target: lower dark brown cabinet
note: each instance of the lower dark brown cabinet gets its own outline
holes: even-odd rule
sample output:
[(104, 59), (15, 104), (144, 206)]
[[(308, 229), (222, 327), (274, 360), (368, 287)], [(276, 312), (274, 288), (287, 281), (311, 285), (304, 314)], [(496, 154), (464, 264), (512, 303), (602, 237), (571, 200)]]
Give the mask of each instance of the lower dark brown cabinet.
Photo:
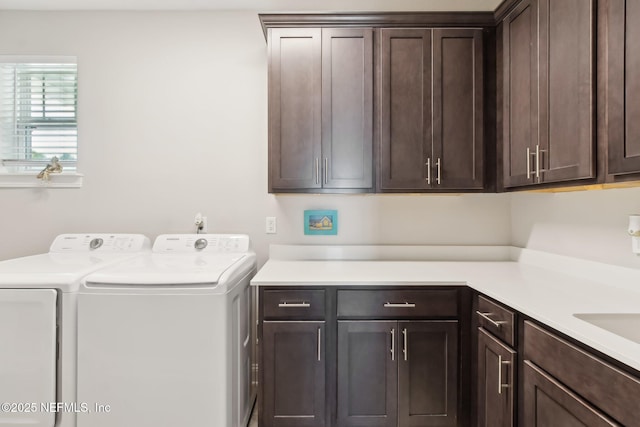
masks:
[(478, 376), (477, 380), (478, 392), (478, 427), (509, 427), (514, 426), (514, 399), (515, 387), (514, 374), (517, 364), (516, 352), (482, 328), (478, 328)]
[(341, 427), (413, 427), (458, 426), (458, 322), (454, 320), (440, 321), (354, 321), (338, 321), (337, 400), (337, 425)]
[(325, 322), (299, 321), (288, 321), (280, 322), (264, 321), (263, 326), (263, 365), (262, 404), (263, 412), (260, 416), (261, 427), (325, 427), (326, 408), (325, 383), (326, 379), (325, 336)]
[(620, 426), (607, 417), (534, 364), (525, 359), (523, 368), (524, 376), (524, 427), (589, 427)]

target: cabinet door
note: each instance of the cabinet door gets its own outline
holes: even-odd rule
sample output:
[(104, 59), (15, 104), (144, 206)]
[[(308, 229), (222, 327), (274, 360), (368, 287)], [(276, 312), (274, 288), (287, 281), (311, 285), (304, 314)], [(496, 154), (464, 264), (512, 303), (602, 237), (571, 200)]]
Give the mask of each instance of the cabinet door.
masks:
[(433, 31), (433, 140), (432, 187), (436, 189), (482, 189), (484, 172), (483, 163), (483, 65), (482, 29), (439, 29)]
[(338, 321), (338, 353), (337, 372), (338, 376), (337, 393), (337, 424), (341, 427), (395, 427), (397, 423), (397, 361), (400, 354), (398, 350), (398, 324), (394, 321)]
[(587, 427), (618, 426), (618, 424), (608, 418), (568, 389), (545, 372), (526, 359), (523, 366), (524, 378), (524, 427)]
[(260, 427), (324, 427), (326, 415), (325, 406), (325, 373), (326, 369), (325, 352), (325, 322), (263, 322), (263, 349), (261, 370), (263, 377), (262, 388), (263, 412), (260, 416)]
[(640, 24), (640, 2), (628, 0), (606, 0), (605, 4), (606, 22), (606, 33), (601, 35), (607, 39), (605, 66), (607, 71), (606, 98), (605, 102), (607, 110), (606, 120), (607, 124), (606, 128), (608, 144), (608, 172), (612, 174), (640, 173)]
[(399, 362), (398, 403), (398, 427), (458, 426), (458, 380), (459, 376), (458, 347), (458, 321), (413, 321), (399, 323), (399, 347), (398, 358)]
[(292, 189), (312, 189), (321, 187), (320, 169), (321, 157), (321, 29), (307, 29), (289, 28), (289, 29), (269, 29), (269, 191)]
[(594, 9), (593, 0), (533, 0), (538, 5), (539, 21), (539, 131), (540, 157), (536, 160), (541, 163), (542, 182), (555, 182), (595, 177), (594, 132)]
[(537, 131), (537, 31), (537, 12), (529, 0), (524, 0), (503, 20), (503, 64), (503, 166), (505, 187), (515, 187), (534, 183), (532, 158), (538, 138)]
[(515, 351), (502, 343), (482, 328), (478, 328), (478, 375), (477, 379), (478, 397), (478, 427), (509, 427), (514, 426), (514, 394), (516, 385), (514, 379), (517, 360)]
[(427, 189), (429, 176), (427, 164), (432, 162), (431, 92), (432, 74), (431, 30), (423, 29), (382, 29), (380, 33), (381, 52), (380, 101), (381, 124), (380, 129), (380, 190), (412, 190)]
[(324, 28), (322, 32), (322, 134), (323, 188), (348, 188), (371, 189), (373, 185), (373, 142), (372, 109), (373, 73), (373, 42), (372, 29), (334, 29)]

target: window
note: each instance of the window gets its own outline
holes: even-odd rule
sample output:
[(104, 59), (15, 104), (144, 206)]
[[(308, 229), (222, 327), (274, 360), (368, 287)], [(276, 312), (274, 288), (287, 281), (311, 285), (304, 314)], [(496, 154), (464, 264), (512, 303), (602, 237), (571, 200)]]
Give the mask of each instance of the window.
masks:
[(76, 172), (78, 147), (77, 116), (77, 64), (75, 58), (62, 57), (46, 58), (32, 58), (28, 61), (13, 57), (0, 57), (0, 174), (36, 174), (46, 166), (54, 156), (58, 158), (65, 172)]

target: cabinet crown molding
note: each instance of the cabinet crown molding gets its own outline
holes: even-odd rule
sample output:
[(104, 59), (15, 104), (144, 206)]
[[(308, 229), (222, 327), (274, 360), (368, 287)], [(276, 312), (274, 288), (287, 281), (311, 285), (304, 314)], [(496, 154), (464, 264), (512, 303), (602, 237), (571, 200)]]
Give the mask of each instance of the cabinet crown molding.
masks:
[(330, 12), (324, 13), (260, 13), (259, 17), (265, 37), (269, 28), (306, 27), (330, 27), (334, 28), (345, 27), (426, 27), (495, 27), (494, 13), (489, 11), (469, 12), (464, 12), (346, 12), (334, 13)]

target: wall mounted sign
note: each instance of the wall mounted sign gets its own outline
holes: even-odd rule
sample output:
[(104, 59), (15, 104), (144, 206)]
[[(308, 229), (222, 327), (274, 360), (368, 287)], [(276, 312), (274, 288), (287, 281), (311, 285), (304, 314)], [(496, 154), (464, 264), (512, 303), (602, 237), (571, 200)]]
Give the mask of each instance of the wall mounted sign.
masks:
[(304, 231), (305, 235), (337, 235), (338, 219), (337, 210), (304, 210)]

